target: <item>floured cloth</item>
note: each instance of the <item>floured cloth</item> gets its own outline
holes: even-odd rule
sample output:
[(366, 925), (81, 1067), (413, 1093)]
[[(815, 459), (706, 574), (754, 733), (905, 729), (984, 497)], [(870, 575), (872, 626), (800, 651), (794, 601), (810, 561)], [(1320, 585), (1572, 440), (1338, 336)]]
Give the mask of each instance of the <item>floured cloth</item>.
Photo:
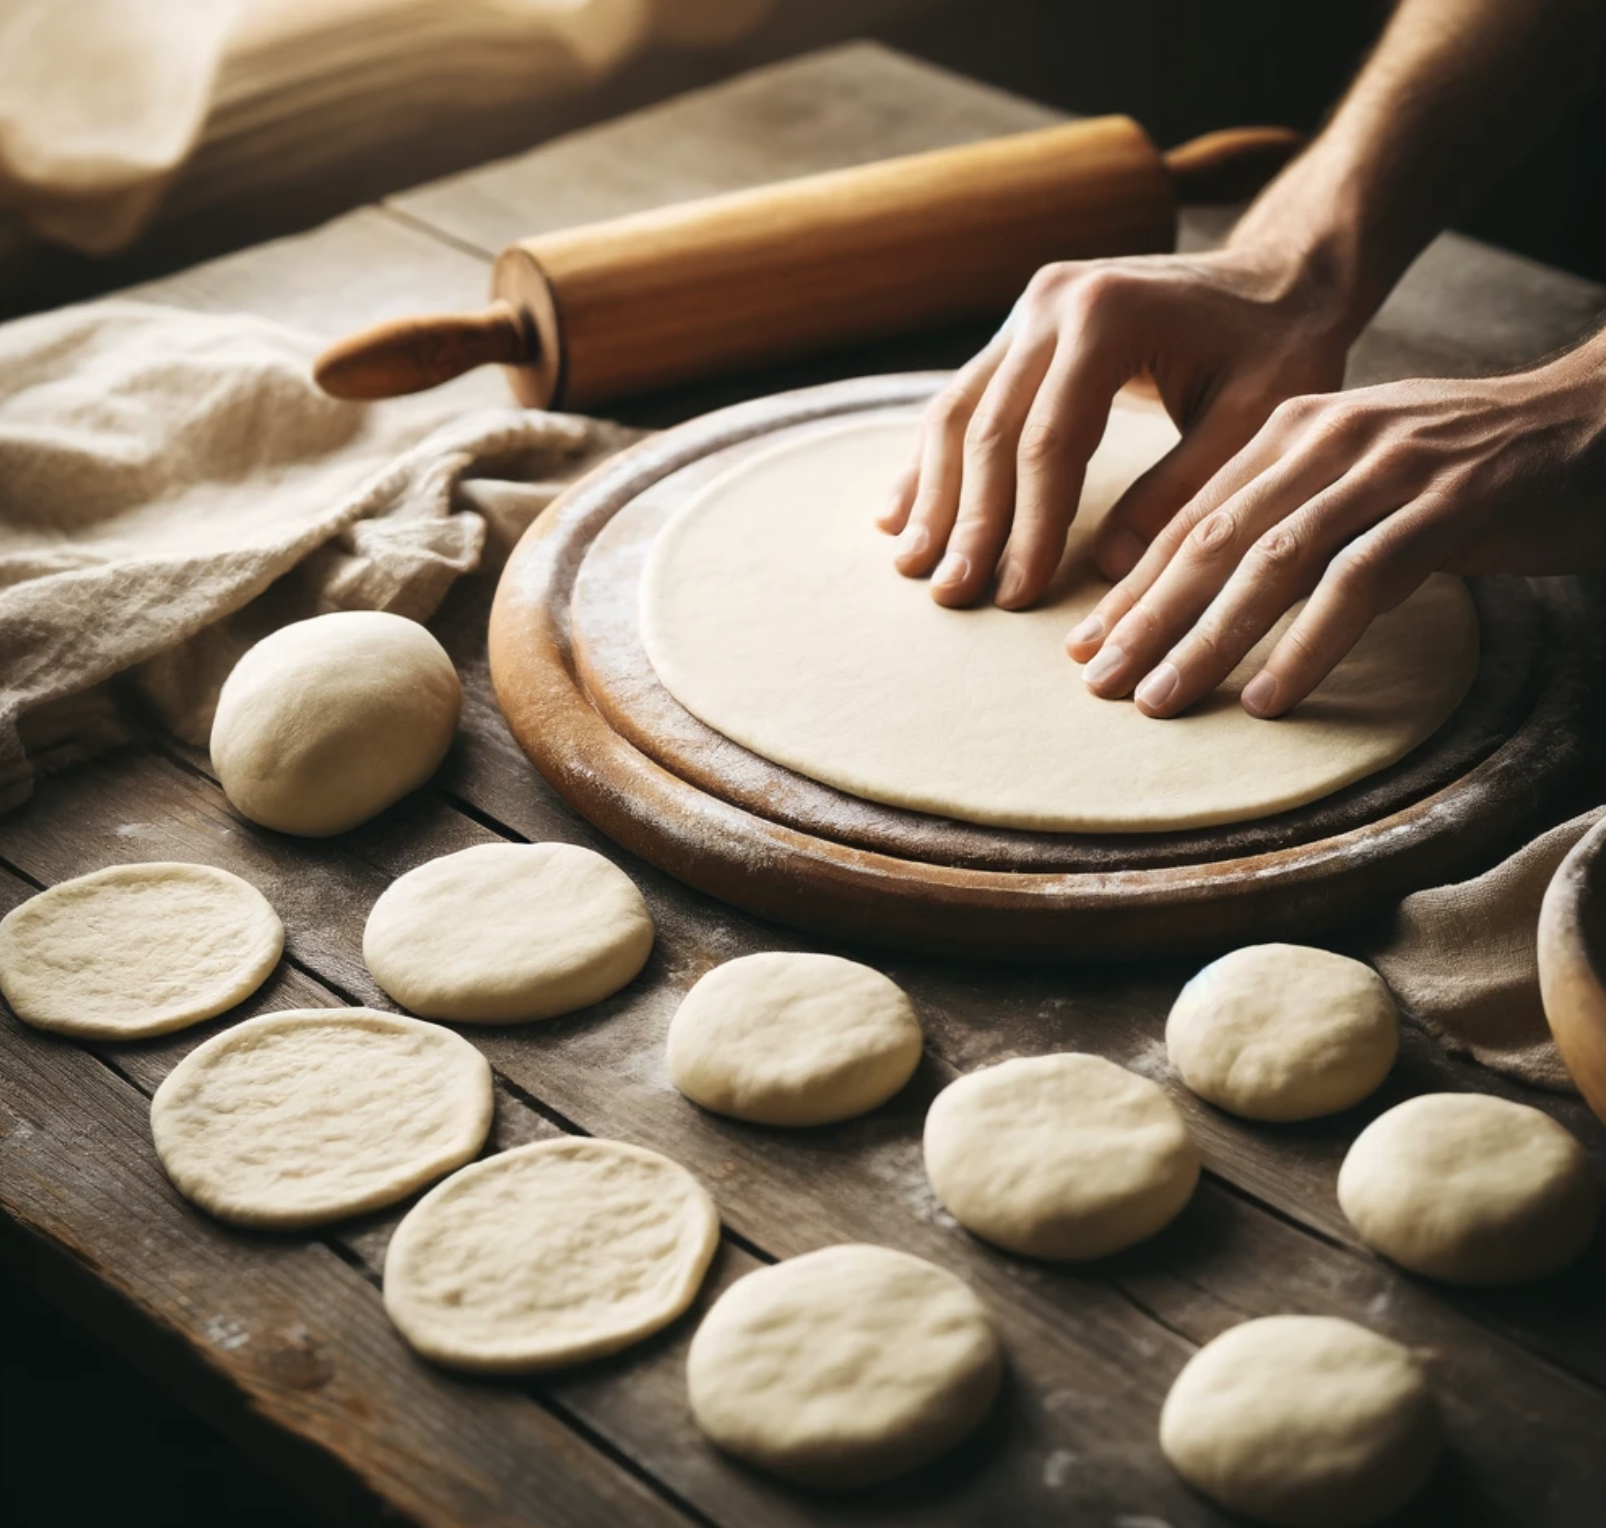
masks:
[[(263, 634), (289, 621), (338, 608), (383, 609), (421, 620), (433, 612), (453, 580), (479, 563), (487, 523), (468, 503), (513, 507), (527, 521), (571, 479), (632, 436), (615, 425), (513, 408), (469, 412), (438, 394), (365, 406), (331, 400), (310, 380), (317, 339), (250, 317), (208, 315), (110, 300), (0, 326), (0, 811), (28, 796), (34, 775), (160, 725), (193, 744), (206, 744), (218, 689), (240, 654)], [(517, 489), (466, 482), (503, 477)]]
[(1576, 1092), (1545, 1019), (1538, 983), (1537, 928), (1543, 894), (1565, 855), (1606, 812), (1602, 806), (1549, 830), (1509, 858), (1472, 880), (1413, 893), (1400, 904), (1387, 944), (1373, 954), (1374, 963), (1403, 1006), (1450, 1050), (1521, 1082), (1554, 1091)]

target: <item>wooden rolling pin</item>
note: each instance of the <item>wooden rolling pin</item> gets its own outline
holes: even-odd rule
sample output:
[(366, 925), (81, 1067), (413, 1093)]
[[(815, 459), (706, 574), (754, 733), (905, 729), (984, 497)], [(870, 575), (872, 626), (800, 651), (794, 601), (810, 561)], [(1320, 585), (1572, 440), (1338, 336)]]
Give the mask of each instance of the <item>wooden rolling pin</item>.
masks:
[(1162, 155), (1136, 121), (1110, 116), (768, 185), (539, 236), (508, 247), (495, 264), (492, 305), (480, 313), (428, 315), (384, 323), (335, 343), (316, 363), (317, 382), (337, 398), (371, 399), (424, 390), (483, 364), (503, 364), (518, 400), (528, 406), (585, 410), (623, 397), (1005, 311), (1038, 266), (1053, 260), (1173, 248), (1178, 203), (1233, 200), (1251, 193), (1299, 148), (1300, 135), (1283, 128), (1247, 128), (1212, 134)]

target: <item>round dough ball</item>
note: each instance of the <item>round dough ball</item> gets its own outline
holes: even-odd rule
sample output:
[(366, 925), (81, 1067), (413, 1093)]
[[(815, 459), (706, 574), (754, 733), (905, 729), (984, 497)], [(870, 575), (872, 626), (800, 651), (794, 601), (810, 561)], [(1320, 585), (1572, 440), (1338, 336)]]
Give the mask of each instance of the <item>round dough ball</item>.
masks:
[(346, 610), (283, 626), (250, 649), (231, 672), (220, 693), (210, 743), (213, 767), (228, 798), (245, 817), (263, 826), (301, 836), (326, 837), (360, 825), (432, 776), (449, 748), (459, 715), (461, 692), (457, 673), (443, 648), (422, 624), (385, 612)]
[(1175, 1105), (1158, 1085), (1097, 1056), (1068, 1053), (1010, 1060), (964, 1076), (940, 1093), (928, 1113), (924, 1136), (925, 1167), (937, 1197), (964, 1227), (991, 1243), (1028, 1256), (1065, 1260), (1091, 1259), (1114, 1253), (1157, 1232), (1180, 1212), (1192, 1195), (1201, 1168), (1198, 1152)]
[(19, 1017), (35, 1027), (85, 1039), (126, 1040), (169, 1033), (212, 1017), (240, 1003), (261, 985), (281, 957), (284, 935), (280, 919), (259, 891), (230, 872), (199, 864), (158, 862), (115, 866), (58, 884), (14, 908), (0, 923), (0, 988)]
[(157, 1153), (169, 1177), (185, 1197), (222, 1220), (259, 1228), (294, 1229), (340, 1219), (391, 1204), (472, 1158), (484, 1143), (494, 1112), (489, 1064), (471, 1044), (440, 1026), (364, 1008), (279, 1011), (234, 1025), (191, 1052), (166, 1078), (151, 1101), (151, 1126)]
[(1338, 1178), (1338, 1198), (1343, 1211), (1367, 1244), (1404, 1268), (1448, 1282), (1477, 1285), (1509, 1283), (1545, 1276), (1575, 1261), (1593, 1236), (1600, 1199), (1583, 1147), (1564, 1127), (1538, 1109), (1481, 1094), (1443, 1094), (1415, 1097), (1384, 1113), (1360, 1134), (1344, 1160)]
[(1327, 1317), (1282, 1315), (1245, 1322), (1209, 1342), (1184, 1367), (1167, 1396), (1160, 1419), (1160, 1443), (1166, 1457), (1191, 1486), (1228, 1509), (1281, 1528), (1365, 1528), (1391, 1515), (1422, 1487), (1433, 1470), (1443, 1438), (1439, 1413), (1422, 1368), (1406, 1348), (1348, 1321)]
[(806, 1126), (835, 1122), (867, 1112), (899, 1092), (918, 1065), (924, 1039), (911, 1002), (894, 982), (866, 965), (824, 954), (772, 952), (737, 958), (710, 971), (696, 983), (677, 1010), (668, 1032), (668, 1067), (674, 1085), (697, 1104), (724, 1115), (769, 1125)]
[(719, 1218), (714, 1202), (687, 1170), (656, 1152), (604, 1139), (562, 1138), (516, 1148), (467, 1167), (425, 1195), (400, 1223), (387, 1250), (383, 1293), (387, 1311), (406, 1340), (425, 1357), (450, 1366), (485, 1372), (529, 1372), (578, 1363), (618, 1351), (661, 1329), (683, 1313), (693, 1301), (719, 1242)]
[(398, 878), (376, 901), (364, 930), (363, 953), (376, 982), (398, 1003), (426, 1017), (464, 1022), (513, 1023), (554, 1017), (601, 1001), (635, 978), (650, 954), (655, 931), (645, 902), (632, 880), (602, 855), (570, 844), (483, 844), (430, 861)]
[(1389, 1071), (1398, 1052), (1399, 1026), (1396, 1005), (1384, 981), (1364, 963), (1319, 949), (1285, 944), (1266, 944), (1239, 949), (1205, 967), (1181, 990), (1167, 1022), (1166, 1043), (1171, 1062), (1191, 1091), (1213, 1104), (1247, 1119), (1281, 1122), (1311, 1119), (1350, 1107), (1374, 1091)]
[(704, 1319), (689, 1348), (687, 1375), (691, 1408), (697, 1425), (719, 1448), (777, 1475), (812, 1487), (853, 1488), (880, 1482), (932, 1460), (972, 1432), (990, 1409), (999, 1388), (1003, 1361), (986, 1308), (960, 1279), (918, 1257), (873, 1245), (844, 1245), (825, 1248), (749, 1274), (727, 1290)]

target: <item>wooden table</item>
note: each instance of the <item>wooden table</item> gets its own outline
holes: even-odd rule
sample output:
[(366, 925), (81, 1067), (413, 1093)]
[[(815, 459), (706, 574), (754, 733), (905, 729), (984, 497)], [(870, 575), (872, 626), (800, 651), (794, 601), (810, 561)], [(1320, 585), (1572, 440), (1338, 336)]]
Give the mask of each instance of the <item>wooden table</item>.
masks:
[[(960, 1231), (932, 1200), (919, 1159), (919, 1125), (932, 1093), (959, 1072), (1020, 1053), (1086, 1048), (1163, 1079), (1162, 1023), (1184, 968), (994, 969), (903, 958), (879, 961), (918, 1001), (931, 1043), (916, 1082), (892, 1105), (852, 1125), (793, 1133), (747, 1127), (702, 1114), (670, 1088), (662, 1061), (665, 1024), (689, 984), (720, 960), (803, 941), (702, 898), (612, 850), (646, 891), (660, 935), (648, 970), (618, 998), (565, 1021), (473, 1034), (497, 1069), (497, 1147), (569, 1131), (633, 1140), (667, 1152), (699, 1175), (719, 1199), (727, 1234), (700, 1307), (753, 1266), (841, 1240), (879, 1241), (929, 1257), (965, 1276), (995, 1309), (1012, 1363), (1006, 1397), (981, 1435), (941, 1465), (899, 1485), (836, 1503), (783, 1488), (720, 1458), (691, 1428), (681, 1372), (695, 1315), (625, 1356), (530, 1384), (472, 1382), (426, 1366), (393, 1333), (379, 1304), (379, 1267), (395, 1213), (342, 1225), (319, 1237), (244, 1235), (214, 1223), (179, 1200), (157, 1167), (147, 1131), (147, 1098), (169, 1068), (218, 1024), (152, 1043), (87, 1048), (36, 1034), (4, 1016), (0, 1106), (0, 1248), (51, 1295), (288, 1473), (333, 1520), (506, 1525), (1075, 1524), (1168, 1528), (1223, 1521), (1167, 1470), (1154, 1437), (1167, 1386), (1196, 1346), (1243, 1318), (1287, 1311), (1339, 1313), (1430, 1351), (1452, 1439), (1444, 1468), (1410, 1521), (1579, 1527), (1606, 1519), (1606, 1240), (1573, 1272), (1522, 1290), (1463, 1294), (1400, 1275), (1360, 1248), (1335, 1204), (1334, 1175), (1346, 1145), (1377, 1110), (1423, 1089), (1479, 1089), (1540, 1103), (1578, 1133), (1606, 1174), (1606, 1135), (1577, 1100), (1526, 1095), (1408, 1031), (1402, 1062), (1379, 1098), (1352, 1114), (1295, 1128), (1252, 1127), (1177, 1094), (1206, 1155), (1208, 1176), (1180, 1221), (1146, 1246), (1086, 1269), (1039, 1267), (993, 1252)], [(402, 311), (478, 300), (493, 252), (517, 235), (665, 200), (1041, 124), (1050, 112), (869, 46), (850, 46), (769, 70), (345, 217), (313, 234), (237, 255), (145, 288), (144, 295), (199, 309), (249, 309), (329, 334)], [(394, 876), (436, 855), (495, 838), (572, 841), (610, 850), (543, 785), (511, 741), (493, 704), (482, 655), (489, 572), (454, 589), (436, 624), (466, 679), (460, 740), (437, 782), (364, 828), (332, 842), (298, 841), (253, 828), (230, 812), (202, 756), (166, 745), (120, 752), (45, 782), (30, 805), (0, 820), (0, 913), (44, 886), (115, 861), (179, 858), (234, 869), (268, 894), (289, 930), (286, 962), (239, 1015), (292, 1006), (386, 1002), (363, 966), (359, 938), (370, 905)], [(1356, 350), (1358, 378), (1513, 364), (1571, 338), (1603, 304), (1598, 288), (1466, 241), (1447, 237), (1430, 250)], [(656, 423), (797, 380), (960, 359), (967, 337), (940, 338), (639, 406), (632, 417)], [(464, 402), (504, 402), (497, 377), (454, 383)]]

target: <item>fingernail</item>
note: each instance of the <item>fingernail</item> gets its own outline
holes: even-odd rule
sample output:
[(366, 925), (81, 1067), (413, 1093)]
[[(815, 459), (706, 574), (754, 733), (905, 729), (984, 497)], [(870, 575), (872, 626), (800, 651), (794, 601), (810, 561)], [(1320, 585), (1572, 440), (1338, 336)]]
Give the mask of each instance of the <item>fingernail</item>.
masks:
[(1107, 631), (1102, 618), (1095, 614), (1087, 617), (1069, 633), (1068, 641), (1072, 644), (1079, 645), (1101, 641)]
[(1147, 549), (1146, 543), (1134, 532), (1125, 526), (1116, 524), (1107, 526), (1098, 538), (1096, 561), (1101, 570), (1112, 579), (1124, 578), (1139, 562)]
[(1116, 679), (1126, 666), (1127, 657), (1124, 651), (1117, 647), (1106, 647), (1088, 664), (1084, 672), (1085, 683), (1091, 688), (1097, 689)]
[(928, 531), (922, 526), (914, 525), (906, 528), (899, 536), (894, 544), (895, 556), (899, 559), (923, 556), (929, 547), (931, 538)]
[(1024, 584), (1024, 575), (1015, 567), (1011, 565), (1005, 567), (1000, 579), (995, 599), (997, 605), (1007, 607), (1013, 605), (1019, 600)]
[(941, 561), (933, 576), (933, 583), (940, 585), (952, 585), (962, 583), (968, 576), (970, 569), (970, 560), (963, 554), (950, 551)]
[(1175, 664), (1165, 661), (1156, 667), (1137, 688), (1134, 698), (1145, 707), (1160, 709), (1166, 705), (1178, 688), (1180, 676)]
[(1266, 717), (1276, 702), (1278, 686), (1275, 676), (1263, 670), (1242, 690), (1241, 705), (1253, 715)]

